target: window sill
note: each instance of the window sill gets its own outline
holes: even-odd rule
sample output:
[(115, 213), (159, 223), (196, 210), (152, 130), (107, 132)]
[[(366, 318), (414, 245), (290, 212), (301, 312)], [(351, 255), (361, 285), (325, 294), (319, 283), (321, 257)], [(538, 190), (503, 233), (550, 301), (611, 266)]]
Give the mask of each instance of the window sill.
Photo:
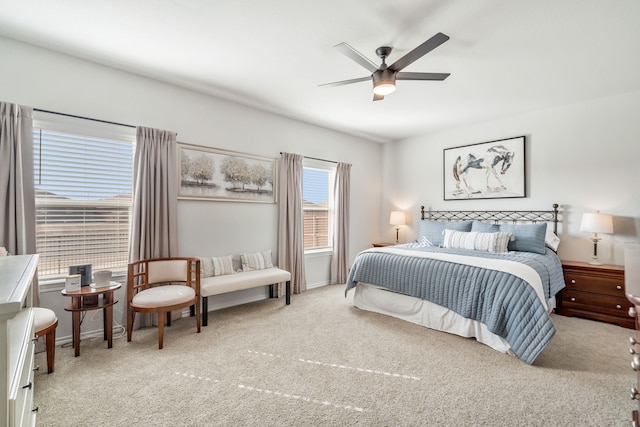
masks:
[(304, 253), (305, 258), (309, 258), (322, 257), (331, 256), (332, 252), (332, 248), (321, 248), (323, 249), (318, 249), (306, 250)]

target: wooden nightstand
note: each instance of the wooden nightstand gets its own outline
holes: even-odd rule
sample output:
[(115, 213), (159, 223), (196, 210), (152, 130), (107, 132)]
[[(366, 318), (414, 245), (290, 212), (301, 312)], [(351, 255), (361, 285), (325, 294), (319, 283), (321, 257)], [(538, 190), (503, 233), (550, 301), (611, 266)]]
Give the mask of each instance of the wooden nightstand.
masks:
[(397, 243), (390, 243), (385, 242), (381, 243), (372, 243), (373, 247), (381, 247), (392, 246), (396, 244)]
[(612, 265), (595, 266), (584, 262), (562, 261), (566, 287), (558, 294), (556, 313), (567, 316), (575, 316), (612, 323), (628, 328), (635, 328), (634, 319), (629, 317), (628, 310), (632, 305), (626, 298), (624, 286), (624, 266)]

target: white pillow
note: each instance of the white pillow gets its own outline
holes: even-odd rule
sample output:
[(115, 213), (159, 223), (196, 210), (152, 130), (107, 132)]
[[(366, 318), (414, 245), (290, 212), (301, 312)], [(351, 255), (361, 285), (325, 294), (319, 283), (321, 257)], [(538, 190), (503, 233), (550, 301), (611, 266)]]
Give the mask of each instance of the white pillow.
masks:
[(271, 249), (265, 251), (253, 253), (241, 254), (241, 258), (242, 270), (245, 271), (259, 270), (273, 267), (271, 256)]
[(211, 260), (213, 268), (213, 276), (216, 276), (232, 274), (234, 273), (232, 261), (233, 259), (231, 254), (227, 256), (217, 257), (212, 257)]
[(213, 264), (211, 258), (199, 257), (200, 261), (200, 270), (201, 278), (203, 278), (210, 277), (214, 275), (213, 268)]
[(558, 236), (553, 232), (553, 226), (551, 223), (547, 223), (547, 225), (545, 237), (545, 245), (557, 252), (557, 250), (559, 246), (560, 240)]
[(454, 248), (485, 251), (497, 253), (508, 253), (507, 247), (512, 233), (500, 232), (491, 233), (477, 232), (463, 232), (446, 229), (444, 231), (443, 247), (448, 248)]

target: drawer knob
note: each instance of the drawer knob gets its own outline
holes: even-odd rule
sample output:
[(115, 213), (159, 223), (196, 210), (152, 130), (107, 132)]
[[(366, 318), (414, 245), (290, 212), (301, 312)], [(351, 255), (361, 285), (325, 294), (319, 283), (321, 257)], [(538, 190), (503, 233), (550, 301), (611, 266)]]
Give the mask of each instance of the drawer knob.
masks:
[(631, 347), (630, 346), (629, 351), (631, 355), (637, 354), (637, 353), (633, 347)]
[(617, 304), (616, 307), (617, 309), (621, 309), (623, 307), (619, 304)]
[(635, 337), (629, 337), (629, 341), (632, 346), (638, 343), (638, 342)]
[(572, 279), (571, 282), (571, 284), (575, 284), (576, 283), (575, 279)]
[(638, 355), (634, 355), (631, 364), (632, 369), (635, 371), (636, 371), (640, 370), (640, 356)]
[(634, 306), (632, 306), (631, 308), (630, 306), (628, 313), (630, 317), (636, 317), (636, 311)]
[(640, 400), (640, 393), (637, 388), (638, 387), (633, 386), (631, 389), (631, 400)]
[(575, 297), (571, 297), (570, 299), (573, 303), (574, 301), (575, 303), (576, 299)]
[(622, 286), (621, 285), (617, 285), (616, 288), (618, 290), (622, 290)]
[(31, 389), (32, 387), (32, 382), (30, 381), (29, 383), (21, 387), (24, 389)]

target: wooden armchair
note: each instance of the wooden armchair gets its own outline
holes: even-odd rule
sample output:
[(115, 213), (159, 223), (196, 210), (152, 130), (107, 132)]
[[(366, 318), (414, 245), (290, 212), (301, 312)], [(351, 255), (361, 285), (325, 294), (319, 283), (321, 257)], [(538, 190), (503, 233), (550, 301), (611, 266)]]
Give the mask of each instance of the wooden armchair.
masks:
[(145, 259), (133, 262), (128, 265), (127, 284), (127, 342), (131, 341), (134, 317), (135, 312), (157, 314), (158, 332), (158, 343), (159, 349), (163, 349), (163, 339), (165, 319), (165, 312), (168, 327), (171, 323), (171, 311), (191, 306), (191, 316), (196, 316), (197, 332), (201, 332), (200, 297), (200, 262), (199, 258), (175, 257), (171, 258)]

